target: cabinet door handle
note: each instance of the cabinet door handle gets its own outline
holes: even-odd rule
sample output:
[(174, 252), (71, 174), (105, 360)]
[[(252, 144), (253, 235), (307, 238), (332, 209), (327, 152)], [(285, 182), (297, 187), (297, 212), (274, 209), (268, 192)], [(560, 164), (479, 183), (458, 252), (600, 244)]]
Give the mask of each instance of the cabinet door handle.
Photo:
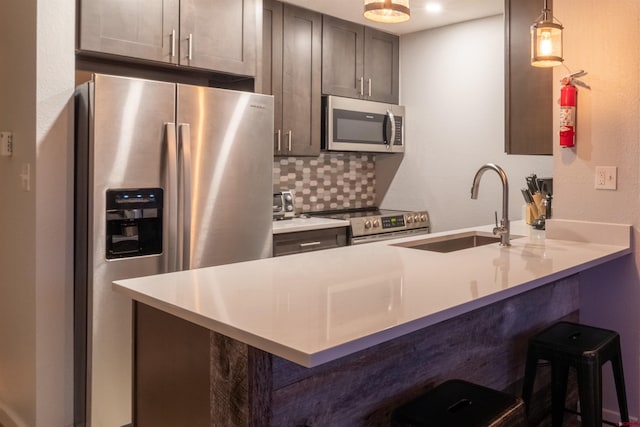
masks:
[(310, 242), (300, 243), (299, 245), (301, 248), (317, 246), (321, 245), (321, 242), (319, 241), (313, 241), (315, 242)]
[(188, 60), (191, 61), (193, 56), (193, 35), (190, 33), (188, 37)]
[(360, 77), (360, 95), (363, 96), (364, 96), (364, 77)]
[(368, 97), (371, 97), (372, 95), (372, 80), (370, 77), (368, 80)]
[(175, 43), (176, 31), (174, 28), (170, 36), (170, 55), (173, 59), (175, 56)]
[(292, 149), (292, 130), (289, 130), (288, 133), (288, 150), (291, 151)]
[(276, 133), (277, 137), (277, 150), (278, 152), (281, 151), (281, 129), (278, 129)]

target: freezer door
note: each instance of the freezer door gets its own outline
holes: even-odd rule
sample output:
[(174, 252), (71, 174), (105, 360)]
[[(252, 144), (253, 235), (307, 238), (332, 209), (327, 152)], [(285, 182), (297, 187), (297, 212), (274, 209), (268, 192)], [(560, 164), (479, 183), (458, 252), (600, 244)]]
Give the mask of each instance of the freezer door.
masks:
[[(79, 195), (78, 204), (86, 206), (87, 221), (86, 232), (88, 258), (87, 263), (87, 415), (89, 426), (122, 426), (132, 423), (132, 300), (112, 291), (112, 281), (164, 272), (167, 267), (168, 238), (163, 238), (162, 254), (111, 259), (107, 259), (107, 191), (117, 189), (136, 189), (145, 188), (162, 189), (165, 200), (171, 195), (167, 183), (168, 145), (175, 136), (173, 123), (175, 116), (175, 84), (100, 75), (96, 75), (89, 91), (88, 132), (86, 140), (78, 139), (78, 171), (85, 170), (86, 176), (79, 175), (77, 179), (88, 183), (86, 201)], [(168, 237), (169, 209), (164, 202), (163, 234)], [(123, 230), (122, 235), (131, 235), (133, 230)]]
[(272, 172), (273, 97), (241, 92), (184, 85), (178, 85), (177, 126), (179, 176), (178, 183), (181, 192), (179, 217), (183, 225), (179, 247), (182, 270), (263, 258), (271, 255), (272, 237)]

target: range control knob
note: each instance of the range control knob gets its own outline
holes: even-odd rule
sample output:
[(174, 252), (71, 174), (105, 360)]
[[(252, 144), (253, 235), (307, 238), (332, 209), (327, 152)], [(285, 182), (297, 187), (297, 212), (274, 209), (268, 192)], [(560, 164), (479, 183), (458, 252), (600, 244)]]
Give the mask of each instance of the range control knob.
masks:
[(413, 222), (413, 218), (412, 215), (407, 215), (406, 220), (407, 223), (410, 224)]
[(372, 224), (370, 220), (366, 220), (364, 224), (365, 229), (370, 229), (372, 225)]
[(286, 207), (287, 211), (293, 211), (293, 206), (291, 205), (289, 205)]
[(414, 222), (417, 223), (420, 221), (420, 218), (418, 214), (415, 214), (414, 217)]
[(288, 193), (284, 195), (284, 199), (287, 201), (291, 201), (292, 199), (291, 194), (288, 194)]
[(376, 220), (373, 220), (373, 227), (375, 228), (379, 227), (380, 223), (378, 219), (374, 219)]
[(420, 216), (422, 222), (426, 222), (427, 220), (427, 215), (425, 214), (421, 214), (421, 218)]

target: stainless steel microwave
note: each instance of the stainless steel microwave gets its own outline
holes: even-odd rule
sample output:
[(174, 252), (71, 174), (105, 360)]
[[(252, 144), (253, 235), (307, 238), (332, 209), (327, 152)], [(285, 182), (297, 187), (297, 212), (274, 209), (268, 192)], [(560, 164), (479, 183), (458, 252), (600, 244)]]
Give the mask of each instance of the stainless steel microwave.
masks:
[(348, 151), (398, 153), (405, 152), (404, 128), (405, 108), (398, 105), (332, 96), (325, 96), (323, 100), (323, 149), (331, 151)]

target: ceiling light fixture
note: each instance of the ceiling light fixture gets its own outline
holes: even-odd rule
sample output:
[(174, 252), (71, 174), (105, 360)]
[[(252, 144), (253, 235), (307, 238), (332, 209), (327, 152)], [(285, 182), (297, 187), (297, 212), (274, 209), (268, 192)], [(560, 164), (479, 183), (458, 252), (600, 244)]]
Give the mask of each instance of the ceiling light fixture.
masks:
[(410, 14), (409, 0), (364, 0), (364, 16), (365, 18), (375, 22), (386, 23), (400, 23), (409, 20)]
[(440, 13), (442, 10), (442, 6), (440, 3), (436, 3), (430, 2), (432, 3), (428, 3), (425, 5), (425, 9), (428, 13), (437, 14), (435, 13)]
[(563, 61), (562, 42), (562, 33), (563, 27), (561, 23), (553, 16), (552, 11), (548, 6), (547, 0), (544, 0), (543, 10), (541, 14), (531, 27), (531, 65), (538, 67), (552, 67), (561, 65)]

